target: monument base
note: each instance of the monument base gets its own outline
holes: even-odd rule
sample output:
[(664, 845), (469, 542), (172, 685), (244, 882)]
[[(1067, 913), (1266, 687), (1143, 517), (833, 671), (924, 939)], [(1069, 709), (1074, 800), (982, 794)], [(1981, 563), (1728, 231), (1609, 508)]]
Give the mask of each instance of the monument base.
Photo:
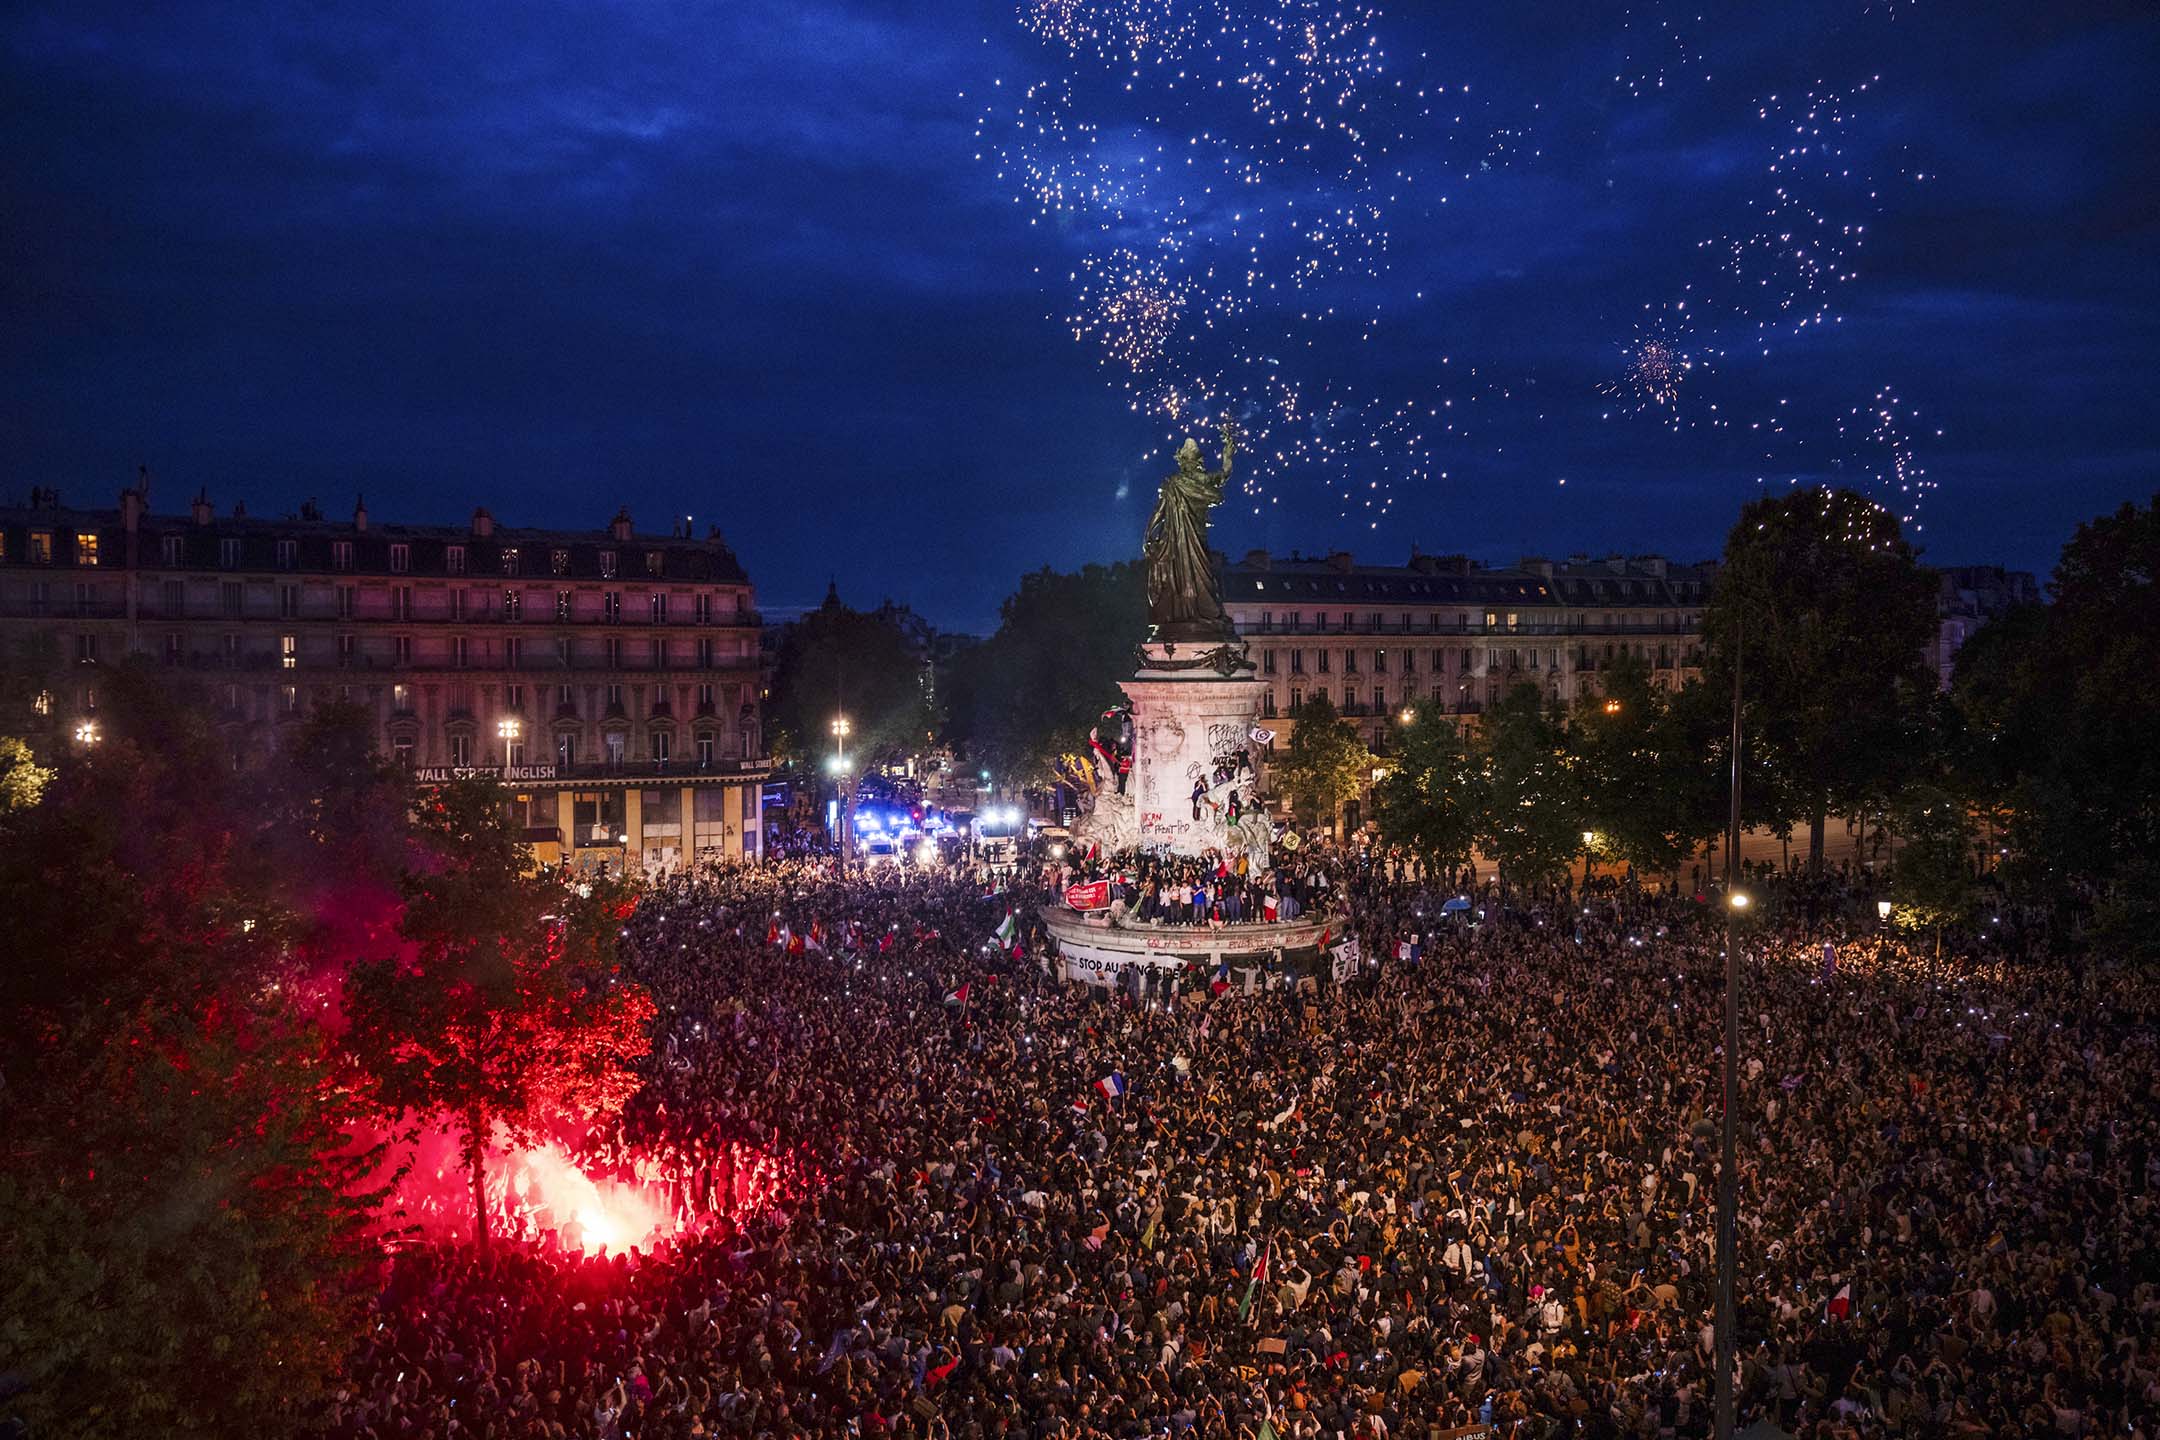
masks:
[(1322, 915), (1288, 922), (1201, 926), (1124, 925), (1111, 923), (1106, 912), (1079, 913), (1057, 907), (1043, 913), (1043, 926), (1058, 943), (1061, 977), (1081, 983), (1115, 985), (1122, 972), (1135, 966), (1174, 970), (1200, 962), (1212, 971), (1227, 960), (1234, 969), (1278, 965), (1286, 952), (1316, 951), (1324, 935), (1346, 933), (1345, 923), (1340, 916)]
[(1151, 643), (1144, 652), (1141, 670), (1121, 685), (1130, 701), (1133, 730), (1133, 764), (1122, 795), (1110, 786), (1099, 790), (1077, 833), (1113, 854), (1133, 848), (1195, 857), (1246, 858), (1251, 872), (1265, 871), (1272, 827), (1256, 805), (1255, 726), (1266, 688), (1257, 678), (1236, 671), (1226, 674), (1212, 664), (1181, 670), (1158, 669), (1158, 652), (1179, 647)]

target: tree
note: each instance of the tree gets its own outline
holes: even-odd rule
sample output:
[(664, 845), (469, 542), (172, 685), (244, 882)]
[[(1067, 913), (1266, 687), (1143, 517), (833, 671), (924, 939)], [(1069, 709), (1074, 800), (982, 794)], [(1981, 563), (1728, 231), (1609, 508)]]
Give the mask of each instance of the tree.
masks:
[(1419, 710), (1410, 724), (1402, 730), (1388, 771), (1373, 789), (1376, 819), (1385, 838), (1417, 855), (1427, 875), (1458, 869), (1470, 862), (1485, 804), (1483, 770), (1475, 764), (1455, 722), (1436, 704)]
[(1934, 930), (1936, 953), (1940, 954), (1942, 928), (1967, 916), (1975, 898), (1973, 830), (1967, 809), (1957, 797), (1940, 785), (1928, 783), (1912, 787), (1901, 799), (1893, 824), (1902, 842), (1893, 870), (1893, 919), (1901, 928)]
[(1496, 862), (1503, 886), (1533, 884), (1564, 874), (1581, 848), (1582, 814), (1579, 791), (1565, 731), (1534, 684), (1519, 684), (1486, 711), (1476, 754), (1484, 777), (1485, 810), (1479, 825), (1479, 847)]
[(39, 1432), (200, 1435), (293, 1433), (338, 1371), (364, 1304), (375, 1196), (361, 1179), (371, 1159), (355, 1138), (354, 1104), (318, 1024), (319, 1000), (296, 987), (284, 951), (296, 928), (280, 849), (249, 781), (223, 762), (201, 705), (168, 675), (123, 664), (101, 678), (100, 744), (62, 749), (38, 803), (0, 811), (0, 887), (10, 898), (7, 965), (0, 968), (0, 1085), (9, 1098), (9, 1123), (0, 1137), (0, 1365), (29, 1386), (13, 1403)]
[(39, 765), (29, 745), (14, 736), (0, 736), (0, 813), (16, 811), (36, 804), (55, 773), (49, 768)]
[[(842, 835), (851, 832), (857, 791), (848, 778), (906, 758), (935, 739), (930, 670), (911, 639), (889, 615), (854, 611), (841, 604), (833, 591), (823, 605), (789, 627), (779, 643), (769, 713), (776, 732), (776, 747), (802, 764), (814, 764), (819, 756), (836, 755), (843, 737), (848, 767), (840, 779), (846, 814)], [(848, 730), (844, 737), (834, 735), (833, 724), (844, 719)]]
[(38, 1434), (270, 1435), (303, 1433), (309, 1409), (338, 1376), (363, 1318), (376, 1251), (372, 1215), (381, 1198), (364, 1180), (378, 1158), (352, 1140), (359, 1118), (314, 1028), (294, 1022), (274, 996), (268, 1005), (222, 1005), (198, 1012), (155, 998), (51, 1028), (23, 1050), (39, 1064), (35, 1085), (14, 1085), (0, 1196), (0, 1362), (28, 1387), (13, 1403)]
[(2025, 900), (2093, 916), (2097, 943), (2120, 953), (2160, 954), (2160, 747), (2152, 743), (2160, 712), (2160, 497), (2143, 507), (2129, 505), (2078, 527), (2053, 575), (2051, 605), (2014, 611), (1982, 629), (1960, 652), (1953, 688), (1956, 706), (1971, 739), (1964, 752), (1966, 776), (2007, 818), (2011, 885)]
[(974, 765), (1022, 784), (1066, 783), (1089, 790), (1097, 784), (1087, 736), (1104, 711), (1122, 701), (1120, 682), (1134, 674), (1138, 641), (1146, 633), (1147, 609), (1141, 569), (1133, 562), (1089, 566), (1071, 575), (1045, 569), (1023, 576), (1018, 589), (1002, 603), (999, 630), (955, 665), (948, 732)]
[(1698, 786), (1696, 752), (1688, 744), (1668, 693), (1652, 684), (1648, 668), (1640, 658), (1623, 650), (1601, 673), (1601, 693), (1585, 693), (1577, 700), (1570, 724), (1570, 740), (1584, 797), (1583, 825), (1598, 838), (1585, 844), (1596, 853), (1649, 873), (1672, 874), (1692, 848), (1699, 831), (1690, 807)]
[(619, 1109), (637, 1086), (630, 1064), (649, 1051), (653, 1003), (641, 988), (618, 980), (612, 960), (614, 929), (598, 923), (591, 908), (623, 905), (610, 890), (584, 896), (535, 874), (490, 782), (465, 780), (443, 787), (422, 804), (414, 822), (420, 858), (403, 882), (405, 953), (354, 964), (344, 982), (349, 1043), (372, 1098), (383, 1112), (457, 1133), (473, 1194), (475, 1240), (484, 1247), (488, 1237), (484, 1189), (486, 1153), (498, 1140), (517, 1147), (539, 1142), (556, 1125), (581, 1125)]
[(1913, 715), (1935, 688), (1924, 657), (1935, 623), (1935, 581), (1920, 568), (1892, 513), (1854, 492), (1816, 488), (1750, 503), (1728, 537), (1724, 558), (1704, 616), (1709, 693), (1730, 695), (1735, 662), (1740, 666), (1746, 739), (1776, 771), (1775, 788), (1809, 824), (1810, 867), (1821, 868), (1829, 808), (1877, 800), (1894, 790), (1912, 755)]
[(1361, 792), (1374, 760), (1353, 724), (1339, 715), (1326, 693), (1322, 690), (1290, 714), (1294, 729), (1282, 756), (1269, 767), (1270, 781), (1300, 812), (1325, 819), (1333, 829), (1341, 806)]

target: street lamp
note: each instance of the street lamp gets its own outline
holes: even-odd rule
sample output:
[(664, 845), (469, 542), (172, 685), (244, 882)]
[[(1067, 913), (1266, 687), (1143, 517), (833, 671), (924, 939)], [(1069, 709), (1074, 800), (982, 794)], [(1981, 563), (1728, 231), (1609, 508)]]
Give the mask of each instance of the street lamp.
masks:
[(1737, 1138), (1739, 1013), (1738, 921), (1751, 899), (1739, 886), (1739, 849), (1741, 836), (1743, 725), (1741, 676), (1744, 659), (1744, 624), (1736, 623), (1730, 746), (1729, 814), (1726, 841), (1726, 884), (1728, 903), (1724, 968), (1721, 1125), (1717, 1204), (1714, 1410), (1713, 1421), (1716, 1440), (1732, 1440), (1735, 1418), (1734, 1370), (1736, 1359)]
[(1413, 707), (1405, 706), (1399, 714), (1399, 719), (1402, 724), (1407, 726), (1414, 722), (1416, 713)]
[(1623, 708), (1622, 702), (1617, 699), (1607, 699), (1603, 704), (1603, 712), (1608, 715), (1617, 715), (1621, 713)]
[(99, 727), (96, 721), (87, 719), (80, 722), (75, 728), (73, 736), (77, 743), (86, 746), (95, 745), (101, 739)]
[(1887, 923), (1890, 917), (1893, 909), (1893, 902), (1889, 900), (1879, 900), (1876, 905), (1879, 921)]
[(836, 751), (828, 763), (828, 768), (836, 777), (841, 793), (839, 836), (837, 836), (840, 868), (844, 873), (847, 863), (847, 854), (851, 838), (850, 814), (846, 800), (846, 779), (850, 766), (845, 753), (846, 739), (853, 729), (845, 714), (837, 714), (830, 723), (829, 729), (836, 742)]

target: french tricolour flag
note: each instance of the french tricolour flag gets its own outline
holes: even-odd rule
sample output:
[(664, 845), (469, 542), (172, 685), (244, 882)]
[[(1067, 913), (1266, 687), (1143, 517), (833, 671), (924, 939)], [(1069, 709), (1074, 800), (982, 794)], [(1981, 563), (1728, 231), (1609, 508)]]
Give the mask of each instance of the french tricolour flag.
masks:
[(1122, 1096), (1127, 1089), (1121, 1073), (1113, 1072), (1095, 1082), (1095, 1088), (1107, 1099), (1114, 1100)]
[(1211, 992), (1216, 995), (1220, 995), (1230, 988), (1230, 966), (1227, 959), (1220, 963), (1211, 983)]
[(1849, 1315), (1851, 1307), (1851, 1286), (1848, 1282), (1839, 1289), (1826, 1306), (1826, 1317), (1832, 1319), (1843, 1319)]

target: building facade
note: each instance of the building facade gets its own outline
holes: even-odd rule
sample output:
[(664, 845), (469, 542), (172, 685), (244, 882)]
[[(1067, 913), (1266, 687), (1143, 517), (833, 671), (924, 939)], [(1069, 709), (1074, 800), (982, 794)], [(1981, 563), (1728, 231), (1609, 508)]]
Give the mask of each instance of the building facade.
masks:
[(1966, 641), (1986, 625), (2016, 607), (2041, 604), (2040, 587), (2030, 572), (2007, 570), (1999, 566), (1966, 566), (1936, 570), (1938, 627), (1929, 648), (1928, 661), (1942, 691), (1948, 692), (1953, 679), (1956, 656)]
[(1262, 715), (1280, 745), (1288, 740), (1291, 712), (1321, 692), (1352, 721), (1378, 755), (1388, 752), (1390, 729), (1410, 713), (1436, 705), (1453, 714), (1473, 718), (1518, 684), (1529, 683), (1563, 704), (1597, 690), (1599, 671), (1625, 650), (1640, 657), (1660, 686), (1676, 687), (1700, 671), (1701, 621), (1714, 566), (1676, 565), (1660, 557), (1526, 559), (1513, 568), (1491, 568), (1459, 556), (1414, 555), (1400, 566), (1362, 564), (1345, 552), (1319, 558), (1254, 551), (1223, 569), (1223, 600), (1267, 686)]
[(696, 856), (755, 856), (761, 835), (760, 788), (769, 770), (760, 722), (759, 619), (749, 578), (718, 533), (637, 534), (627, 510), (598, 532), (501, 527), (481, 508), (467, 527), (373, 524), (363, 503), (345, 520), (330, 521), (311, 505), (282, 520), (216, 515), (203, 495), (182, 515), (152, 514), (142, 490), (125, 490), (116, 510), (69, 510), (53, 492), (37, 492), (28, 506), (0, 509), (0, 625), (20, 654), (42, 651), (59, 662), (49, 694), (38, 697), (60, 729), (95, 727), (99, 673), (131, 656), (197, 678), (214, 706), (235, 764), (248, 764), (317, 703), (350, 700), (368, 711), (381, 748), (425, 784), (468, 775), (498, 780), (541, 859), (668, 868)]

